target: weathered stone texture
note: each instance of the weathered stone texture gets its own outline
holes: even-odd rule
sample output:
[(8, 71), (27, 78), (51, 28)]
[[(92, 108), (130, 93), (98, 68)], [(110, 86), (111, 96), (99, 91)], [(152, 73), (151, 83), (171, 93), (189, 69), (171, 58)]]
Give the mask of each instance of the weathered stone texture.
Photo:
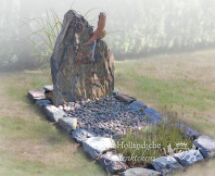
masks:
[(137, 168), (133, 168), (127, 169), (123, 174), (122, 172), (121, 176), (160, 176), (162, 175), (158, 172), (157, 171), (145, 168), (138, 167)]
[(97, 137), (93, 137), (91, 138), (86, 139), (88, 140), (83, 141), (83, 148), (86, 153), (90, 156), (92, 157), (90, 158), (96, 159), (101, 156), (104, 152), (109, 151), (110, 151), (116, 148), (116, 146), (115, 141), (111, 138)]
[(45, 98), (44, 90), (39, 89), (37, 90), (30, 90), (28, 93), (28, 97), (34, 102), (38, 100), (44, 100)]
[(78, 128), (72, 132), (71, 136), (74, 140), (75, 139), (76, 142), (80, 143), (88, 139), (89, 138), (96, 136), (94, 134), (87, 131), (87, 130), (80, 128)]
[(78, 14), (74, 11), (70, 10), (65, 14), (63, 23), (61, 31), (57, 38), (52, 56), (50, 60), (51, 64), (51, 70), (53, 85), (53, 100), (55, 105), (59, 105), (65, 102), (75, 101), (77, 100), (94, 99), (102, 97), (108, 95), (113, 92), (114, 86), (114, 59), (111, 53), (106, 44), (102, 39), (98, 39), (93, 42), (87, 43), (93, 34), (93, 27), (88, 24), (84, 17)]
[(195, 150), (191, 149), (193, 150), (185, 151), (180, 153), (176, 153), (174, 156), (176, 160), (177, 158), (177, 162), (178, 160), (180, 164), (184, 166), (189, 166), (195, 163), (203, 160), (204, 159), (202, 155), (199, 150)]
[(155, 169), (159, 172), (160, 172), (164, 175), (168, 175), (166, 174), (171, 173), (177, 170), (179, 170), (183, 169), (183, 168), (174, 157), (170, 156), (162, 156), (164, 157), (155, 158), (157, 159), (153, 160), (152, 164)]
[(126, 170), (127, 168), (127, 166), (125, 162), (124, 163), (124, 158), (122, 154), (116, 154), (116, 153), (112, 151), (108, 151), (110, 152), (107, 152), (100, 157), (99, 162), (105, 169), (108, 173), (115, 174), (119, 172), (122, 172)]
[(48, 119), (49, 120), (53, 122), (58, 122), (58, 120), (67, 116), (67, 114), (62, 110), (53, 105), (47, 105), (49, 106), (45, 106), (44, 111)]
[(200, 151), (204, 157), (205, 158), (213, 158), (215, 155), (215, 141), (209, 137), (204, 135), (201, 136), (193, 142), (194, 144)]

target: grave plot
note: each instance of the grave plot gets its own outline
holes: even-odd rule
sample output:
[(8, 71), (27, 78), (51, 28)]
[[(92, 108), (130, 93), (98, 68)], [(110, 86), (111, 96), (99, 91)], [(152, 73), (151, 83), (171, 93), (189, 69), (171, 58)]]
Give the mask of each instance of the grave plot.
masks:
[[(147, 106), (142, 102), (124, 94), (119, 93), (115, 93), (102, 99), (72, 102), (68, 102), (63, 106), (55, 106), (47, 95), (47, 92), (52, 93), (52, 88), (47, 89), (45, 85), (44, 90), (40, 89), (36, 90), (37, 94), (32, 94), (36, 91), (29, 91), (28, 96), (44, 113), (48, 120), (53, 122), (70, 136), (74, 140), (80, 144), (88, 156), (95, 160), (109, 173), (123, 176), (156, 175), (169, 175), (176, 171), (180, 171), (196, 163), (209, 159), (214, 158), (214, 151), (215, 145), (214, 140), (207, 136), (203, 135), (184, 124), (174, 121), (167, 123), (164, 122), (164, 118), (155, 110)], [(144, 157), (134, 158), (139, 155)], [(147, 148), (151, 144), (153, 148)]]

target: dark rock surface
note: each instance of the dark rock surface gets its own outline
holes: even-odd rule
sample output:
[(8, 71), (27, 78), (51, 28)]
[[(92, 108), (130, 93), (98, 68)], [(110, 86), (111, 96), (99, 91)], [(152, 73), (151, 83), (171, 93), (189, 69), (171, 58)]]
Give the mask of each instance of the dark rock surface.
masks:
[(138, 167), (137, 168), (133, 168), (127, 169), (123, 174), (122, 172), (121, 176), (161, 176), (160, 172), (159, 172), (149, 169)]
[(51, 101), (46, 99), (41, 99), (43, 100), (38, 100), (36, 101), (36, 105), (41, 108), (43, 108), (49, 105), (51, 105)]
[(183, 152), (179, 153), (176, 153), (174, 156), (180, 164), (184, 166), (188, 166), (200, 161), (202, 161), (204, 159), (202, 155), (199, 150), (190, 150), (188, 151)]
[(75, 130), (77, 125), (77, 119), (75, 118), (63, 117), (65, 118), (60, 118), (58, 121), (58, 125), (68, 133), (70, 134), (72, 131), (73, 130)]
[(99, 162), (108, 173), (115, 174), (121, 172), (122, 172), (127, 169), (127, 166), (124, 161), (123, 155), (114, 153), (115, 152), (109, 151), (111, 152), (107, 152), (100, 157)]
[(131, 103), (136, 100), (135, 98), (123, 93), (119, 92), (114, 92), (114, 97), (119, 100), (127, 103)]
[(174, 157), (170, 156), (165, 156), (163, 157), (157, 158), (154, 160), (152, 162), (153, 167), (159, 172), (160, 172), (164, 175), (166, 175), (166, 174), (174, 172), (176, 170), (178, 170), (183, 169), (183, 168)]
[(183, 123), (178, 123), (177, 126), (182, 132), (184, 135), (192, 139), (194, 139), (198, 138), (201, 134), (197, 131), (191, 128), (185, 124)]
[(86, 130), (81, 128), (78, 128), (72, 132), (71, 135), (72, 138), (75, 139), (76, 142), (80, 143), (88, 139), (88, 138), (95, 137), (95, 134), (91, 133), (90, 132)]
[(32, 90), (28, 91), (28, 97), (34, 102), (38, 100), (42, 100), (46, 98), (44, 92), (44, 90), (38, 89), (34, 90)]
[(91, 156), (92, 159), (99, 159), (99, 158), (104, 152), (114, 150), (116, 147), (115, 142), (112, 138), (96, 137), (92, 137), (85, 140), (82, 142), (84, 151), (90, 156)]
[(53, 85), (47, 85), (43, 87), (46, 99), (51, 100), (53, 103)]
[[(73, 101), (99, 98), (111, 94), (114, 88), (114, 59), (112, 55), (105, 42), (99, 38), (91, 42), (88, 42), (93, 34), (93, 27), (89, 25), (85, 18), (74, 11), (70, 10), (65, 14), (63, 23), (61, 31), (57, 38), (52, 56), (50, 60), (51, 64), (51, 70), (53, 85), (53, 101), (55, 105), (59, 105), (65, 102), (69, 102)], [(100, 15), (104, 18), (100, 19), (105, 19), (103, 14)]]
[(48, 119), (49, 120), (53, 122), (58, 122), (58, 120), (67, 116), (67, 114), (62, 110), (53, 105), (49, 105), (45, 107), (44, 106), (44, 111)]
[(200, 151), (204, 157), (205, 158), (211, 158), (215, 156), (215, 141), (209, 137), (207, 136), (201, 135), (203, 136), (201, 136), (193, 142), (194, 144)]

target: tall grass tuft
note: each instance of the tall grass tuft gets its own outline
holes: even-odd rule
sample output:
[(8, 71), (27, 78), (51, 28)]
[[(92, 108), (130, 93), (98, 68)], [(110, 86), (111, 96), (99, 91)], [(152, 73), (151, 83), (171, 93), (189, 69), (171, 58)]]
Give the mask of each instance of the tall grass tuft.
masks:
[(169, 113), (164, 114), (164, 120), (160, 123), (156, 125), (149, 125), (140, 130), (133, 131), (129, 130), (127, 134), (117, 141), (117, 150), (124, 155), (127, 162), (130, 166), (148, 165), (152, 160), (158, 157), (162, 156), (171, 155), (177, 152), (184, 151), (192, 148), (192, 143), (191, 139), (185, 136), (179, 128), (176, 128), (176, 124), (178, 123), (177, 118), (177, 113), (167, 112)]
[(35, 19), (33, 19), (34, 22), (37, 27), (38, 30), (32, 33), (32, 41), (37, 52), (39, 56), (37, 57), (40, 59), (41, 63), (48, 63), (48, 60), (51, 55), (52, 52), (55, 44), (56, 39), (61, 29), (62, 23), (60, 18), (55, 11), (51, 10), (52, 11), (47, 11), (46, 13), (43, 17)]

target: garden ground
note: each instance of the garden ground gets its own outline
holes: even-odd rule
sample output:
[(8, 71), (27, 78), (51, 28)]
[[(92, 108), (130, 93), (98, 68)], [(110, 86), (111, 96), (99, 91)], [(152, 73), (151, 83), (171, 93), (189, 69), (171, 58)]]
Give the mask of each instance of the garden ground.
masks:
[[(35, 175), (45, 176), (54, 175), (93, 176), (101, 176), (105, 175), (104, 171), (94, 162), (85, 157), (78, 145), (72, 141), (44, 119), (43, 115), (32, 105), (26, 97), (27, 91), (50, 83), (50, 75), (48, 70), (38, 70), (0, 74), (0, 89), (0, 175), (11, 176), (24, 176)], [(127, 93), (144, 101), (149, 105), (161, 111), (168, 109), (178, 113), (179, 118), (203, 133), (214, 137), (214, 71), (214, 50), (205, 50), (196, 52), (168, 55), (163, 55), (134, 60), (127, 60), (116, 63), (116, 89)], [(214, 160), (202, 164), (191, 168), (184, 175), (214, 175)]]

